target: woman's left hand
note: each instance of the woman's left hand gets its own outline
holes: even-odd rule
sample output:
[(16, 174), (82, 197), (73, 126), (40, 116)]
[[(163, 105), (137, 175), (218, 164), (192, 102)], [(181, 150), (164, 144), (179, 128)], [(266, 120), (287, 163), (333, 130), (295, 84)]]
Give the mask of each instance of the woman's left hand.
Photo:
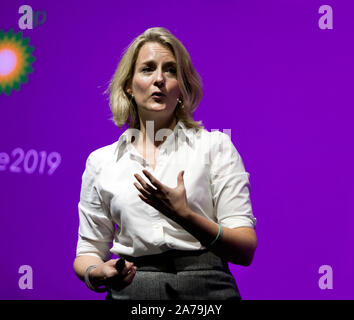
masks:
[(186, 190), (184, 184), (184, 178), (183, 180), (184, 171), (179, 172), (177, 179), (177, 188), (170, 188), (162, 183), (154, 177), (151, 173), (146, 170), (141, 170), (151, 183), (152, 186), (145, 181), (139, 174), (133, 174), (140, 184), (134, 182), (135, 187), (140, 191), (139, 197), (145, 202), (153, 207), (168, 217), (174, 220), (177, 218), (185, 218), (188, 214), (188, 210), (189, 208), (186, 195)]

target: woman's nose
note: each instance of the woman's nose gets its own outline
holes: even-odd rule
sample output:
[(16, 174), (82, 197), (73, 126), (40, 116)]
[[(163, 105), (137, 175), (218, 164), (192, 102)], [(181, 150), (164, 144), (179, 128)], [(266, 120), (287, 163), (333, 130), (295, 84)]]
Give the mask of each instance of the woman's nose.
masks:
[(163, 72), (161, 70), (157, 69), (156, 72), (155, 83), (159, 85), (161, 85), (164, 81)]

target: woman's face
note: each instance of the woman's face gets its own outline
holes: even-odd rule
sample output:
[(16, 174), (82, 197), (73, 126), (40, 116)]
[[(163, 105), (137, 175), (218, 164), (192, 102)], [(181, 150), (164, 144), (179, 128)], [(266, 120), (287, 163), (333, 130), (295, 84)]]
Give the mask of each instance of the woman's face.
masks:
[[(133, 94), (140, 114), (144, 113), (151, 116), (151, 113), (164, 113), (167, 117), (172, 115), (177, 104), (177, 100), (181, 95), (176, 74), (177, 70), (176, 61), (173, 54), (169, 48), (155, 42), (147, 42), (140, 49), (136, 63), (133, 77), (131, 85), (127, 90), (130, 94)], [(156, 92), (163, 93), (160, 96), (152, 95)]]

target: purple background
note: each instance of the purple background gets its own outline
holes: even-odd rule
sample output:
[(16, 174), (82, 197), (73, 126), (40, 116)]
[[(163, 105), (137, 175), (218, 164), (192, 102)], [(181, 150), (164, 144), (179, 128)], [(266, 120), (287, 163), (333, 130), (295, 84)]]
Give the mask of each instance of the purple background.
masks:
[[(36, 59), (27, 84), (22, 84), (19, 92), (13, 90), (10, 96), (0, 95), (0, 151), (10, 154), (15, 148), (60, 153), (63, 161), (53, 175), (34, 173), (0, 171), (1, 255), (0, 272), (1, 276), (0, 299), (103, 299), (104, 295), (90, 292), (73, 272), (78, 226), (78, 204), (82, 175), (88, 154), (93, 150), (116, 141), (122, 132), (109, 119), (111, 115), (107, 99), (103, 94), (126, 46), (137, 36), (150, 27), (161, 26), (170, 30), (185, 46), (204, 82), (204, 97), (195, 115), (195, 120), (202, 120), (206, 129), (231, 129), (232, 140), (243, 159), (246, 169), (250, 174), (252, 206), (257, 220), (258, 247), (252, 265), (248, 267), (230, 265), (244, 299), (354, 299), (353, 211), (354, 207), (354, 151), (353, 144), (354, 5), (353, 1), (283, 1), (171, 1), (157, 2), (135, 1), (3, 1), (0, 6), (0, 29), (7, 31), (11, 28), (18, 33), (19, 5), (30, 4), (34, 11), (46, 11), (47, 21), (33, 30), (23, 30), (23, 37), (29, 37)], [(20, 265), (30, 265), (33, 269), (33, 290), (21, 290), (18, 285)], [(333, 8), (333, 30), (321, 30), (318, 25), (320, 6), (326, 4)], [(333, 270), (333, 289), (321, 290), (318, 284), (320, 265), (330, 265)]]

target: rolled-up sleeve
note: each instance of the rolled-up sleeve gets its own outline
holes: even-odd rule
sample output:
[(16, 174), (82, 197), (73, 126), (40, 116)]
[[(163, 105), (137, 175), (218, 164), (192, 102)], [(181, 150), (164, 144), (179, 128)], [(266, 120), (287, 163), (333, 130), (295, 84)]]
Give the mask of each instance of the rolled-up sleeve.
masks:
[(245, 171), (244, 165), (240, 155), (233, 144), (229, 136), (223, 132), (213, 131), (214, 142), (211, 149), (211, 159), (210, 170), (211, 188), (215, 212), (217, 220), (221, 225), (229, 228), (248, 227), (255, 229), (257, 221), (253, 214), (250, 196), (250, 192), (249, 173)]
[(97, 190), (96, 182), (97, 178), (98, 170), (95, 164), (93, 153), (91, 153), (86, 162), (86, 167), (82, 177), (82, 182), (80, 196), (80, 200), (78, 204), (79, 220), (78, 242), (77, 243), (76, 256), (85, 255), (90, 255), (99, 257), (106, 262), (111, 256), (110, 250), (114, 235), (115, 225), (104, 206)]

